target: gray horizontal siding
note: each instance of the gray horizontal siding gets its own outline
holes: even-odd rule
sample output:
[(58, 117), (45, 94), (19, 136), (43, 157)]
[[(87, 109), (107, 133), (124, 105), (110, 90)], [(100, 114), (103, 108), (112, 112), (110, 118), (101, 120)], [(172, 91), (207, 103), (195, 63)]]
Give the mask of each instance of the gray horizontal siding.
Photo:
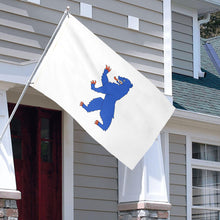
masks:
[(98, 145), (96, 141), (89, 136), (77, 123), (75, 123), (74, 138), (74, 198), (75, 210), (74, 214), (76, 219), (98, 219), (102, 217), (105, 219), (117, 219), (117, 203), (118, 205), (117, 197), (117, 162), (116, 158), (110, 155), (102, 146)]
[(170, 153), (169, 151), (170, 165), (170, 201), (172, 205), (171, 211), (170, 214), (170, 219), (173, 220), (180, 219), (185, 220), (186, 218), (186, 145), (185, 136), (170, 134), (169, 137), (169, 145)]
[(173, 72), (185, 75), (192, 76), (193, 76), (193, 24), (192, 17), (188, 16), (174, 12), (172, 14), (172, 23), (173, 53)]
[[(43, 51), (57, 24), (65, 9), (66, 5), (70, 5), (71, 13), (120, 55), (134, 66), (138, 70), (144, 73), (145, 76), (150, 75), (149, 79), (158, 87), (163, 91), (163, 24), (162, 1), (158, 0), (140, 1), (135, 2), (124, 0), (126, 1), (113, 0), (105, 1), (93, 0), (92, 2), (88, 0), (82, 2), (92, 4), (93, 8), (93, 18), (91, 19), (79, 16), (80, 0), (66, 0), (62, 1), (42, 0), (40, 5), (33, 4), (26, 1), (8, 1), (0, 0), (0, 25), (3, 27), (0, 31), (0, 39), (5, 46), (1, 47), (0, 59), (16, 62), (39, 59), (40, 55)], [(127, 28), (127, 16), (130, 15), (140, 18), (140, 31), (135, 31)]]
[(109, 213), (97, 211), (80, 210), (78, 210), (75, 215), (75, 219), (79, 219), (79, 220), (83, 219), (88, 220), (86, 219), (93, 220), (99, 220), (103, 219), (106, 220), (116, 220), (117, 218), (117, 213)]
[(115, 213), (115, 212), (117, 209), (117, 202), (116, 202), (101, 200), (87, 199), (89, 198), (83, 199), (79, 198), (75, 198), (75, 210), (85, 210), (96, 211), (105, 210), (103, 211), (108, 212)]
[(132, 0), (120, 0), (118, 1), (124, 2), (137, 6), (142, 7), (140, 8), (150, 9), (154, 11), (161, 12), (162, 10), (162, 0), (155, 0), (157, 1), (152, 0), (144, 1), (140, 0), (136, 0), (135, 2)]

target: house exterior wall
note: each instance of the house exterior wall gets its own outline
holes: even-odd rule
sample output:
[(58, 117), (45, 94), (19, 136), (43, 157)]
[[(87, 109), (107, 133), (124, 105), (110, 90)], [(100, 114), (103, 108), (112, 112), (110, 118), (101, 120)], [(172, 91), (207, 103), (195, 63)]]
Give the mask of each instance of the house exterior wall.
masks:
[(169, 134), (169, 165), (170, 169), (169, 173), (170, 177), (169, 181), (170, 183), (170, 202), (172, 206), (170, 213), (170, 219), (173, 220), (182, 220), (186, 219), (187, 214), (186, 203), (186, 138), (184, 135), (180, 135), (172, 134), (173, 133)]
[[(163, 80), (163, 3), (161, 0), (151, 0), (144, 2), (138, 1), (134, 3), (128, 0), (121, 0), (100, 1), (96, 0), (84, 2), (92, 5), (92, 19), (80, 16), (80, 1), (75, 0), (67, 1), (40, 0), (40, 5), (31, 3), (27, 1), (8, 1), (0, 0), (1, 14), (0, 24), (2, 24), (0, 46), (2, 53), (0, 59), (14, 61), (20, 63), (31, 60), (38, 60), (51, 36), (67, 5), (70, 5), (70, 12), (114, 50), (150, 79), (162, 90), (164, 89)], [(139, 18), (139, 31), (133, 30), (127, 28), (128, 20), (128, 15)]]
[(181, 14), (176, 12), (172, 12), (172, 27), (173, 49), (173, 72), (189, 76), (193, 76), (193, 18), (189, 16)]
[[(51, 0), (41, 0), (39, 4), (34, 4), (27, 0), (6, 1), (0, 0), (1, 15), (0, 16), (0, 25), (2, 25), (0, 32), (0, 48), (1, 52), (0, 59), (7, 62), (7, 61), (24, 65), (28, 62), (38, 60), (57, 25), (67, 5), (70, 6), (70, 12), (101, 39), (126, 60), (147, 77), (162, 91), (164, 90), (163, 23), (163, 0), (158, 0), (138, 1), (134, 2), (130, 0), (107, 0), (109, 1), (87, 0), (82, 2), (92, 5), (92, 18), (80, 16), (80, 0), (74, 0), (55, 1)], [(104, 219), (108, 220), (117, 219), (118, 212), (117, 160), (113, 157), (99, 145), (76, 123), (74, 133), (74, 145), (75, 149), (74, 156), (74, 215), (75, 219)], [(139, 30), (135, 30), (128, 28), (128, 16), (133, 16), (139, 18)], [(9, 94), (9, 100), (17, 101), (14, 98), (17, 94), (16, 90)], [(34, 99), (30, 99), (25, 104), (35, 105)]]
[[(80, 16), (80, 0), (41, 0), (39, 5), (27, 0), (10, 0), (8, 1), (0, 0), (0, 9), (1, 7), (0, 22), (1, 27), (0, 34), (0, 49), (1, 51), (0, 60), (17, 64), (25, 65), (31, 61), (37, 61), (45, 48), (53, 32), (67, 5), (70, 6), (70, 12), (85, 25), (120, 55), (155, 84), (162, 91), (164, 91), (164, 53), (163, 36), (163, 0), (134, 1), (128, 0), (107, 0), (109, 1), (87, 0), (82, 2), (92, 5), (92, 18)], [(75, 219), (104, 219), (108, 220), (117, 219), (118, 213), (118, 202), (117, 169), (118, 167), (117, 160), (113, 157), (99, 145), (76, 123), (74, 123), (74, 215)], [(47, 99), (41, 96), (35, 95), (33, 97), (30, 90), (30, 98), (26, 99), (23, 104), (36, 106), (36, 100), (47, 108)], [(139, 18), (139, 30), (135, 30), (128, 28), (128, 16), (133, 16)], [(14, 90), (9, 92), (8, 101), (16, 102), (20, 90)]]
[[(27, 0), (0, 0), (0, 23), (1, 27), (0, 34), (0, 48), (1, 52), (0, 59), (4, 61), (24, 64), (28, 61), (38, 60), (51, 36), (67, 5), (70, 5), (70, 12), (120, 55), (133, 65), (134, 67), (146, 76), (162, 91), (164, 90), (163, 22), (163, 0), (134, 1), (130, 0), (107, 0), (109, 1), (88, 0), (82, 1), (93, 6), (92, 19), (80, 16), (80, 0), (65, 0), (61, 1), (45, 0), (40, 0), (40, 5), (31, 3)], [(74, 123), (74, 185), (74, 210), (75, 219), (117, 219), (118, 202), (117, 169), (117, 160), (113, 157), (99, 145), (76, 123)], [(170, 219), (180, 220), (187, 218), (187, 179), (186, 136), (184, 135), (186, 132), (192, 133), (199, 130), (197, 126), (188, 131), (188, 124), (184, 130), (182, 135), (178, 135), (171, 132), (169, 136), (169, 163), (170, 201), (173, 206), (170, 213)], [(173, 11), (173, 71), (177, 73), (186, 75), (193, 76), (193, 18)], [(38, 94), (33, 96), (22, 104), (37, 106), (36, 100), (44, 107), (48, 107), (48, 100)], [(139, 31), (127, 28), (128, 23), (127, 16), (130, 15), (139, 18)], [(20, 90), (16, 90), (8, 92), (8, 102), (16, 102)], [(58, 107), (50, 102), (50, 108), (56, 109)], [(206, 129), (201, 135), (202, 136), (208, 133)], [(204, 124), (199, 128), (206, 128)]]

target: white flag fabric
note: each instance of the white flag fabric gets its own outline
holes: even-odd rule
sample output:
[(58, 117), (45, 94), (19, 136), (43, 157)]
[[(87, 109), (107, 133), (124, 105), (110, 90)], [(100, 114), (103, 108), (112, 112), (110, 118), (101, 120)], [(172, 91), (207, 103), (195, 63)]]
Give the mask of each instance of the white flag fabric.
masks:
[(42, 60), (34, 76), (31, 86), (53, 100), (74, 118), (90, 135), (113, 155), (128, 167), (133, 169), (149, 148), (157, 137), (173, 113), (174, 108), (167, 99), (152, 83), (96, 36), (75, 18), (69, 14), (64, 20), (49, 48)]

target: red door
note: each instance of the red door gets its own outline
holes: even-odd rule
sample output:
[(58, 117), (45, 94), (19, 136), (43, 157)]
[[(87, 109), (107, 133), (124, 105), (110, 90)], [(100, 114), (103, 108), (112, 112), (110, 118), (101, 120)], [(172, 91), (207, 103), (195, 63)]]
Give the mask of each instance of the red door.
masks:
[[(55, 111), (38, 108), (24, 106), (20, 106), (11, 123), (11, 128), (12, 142), (14, 158), (17, 187), (22, 194), (22, 199), (18, 202), (19, 216), (19, 220), (46, 220), (50, 219), (57, 220), (61, 220), (61, 212), (62, 214), (61, 205), (62, 204), (61, 197), (62, 197), (61, 192), (61, 115), (59, 111)], [(12, 110), (12, 105), (10, 105), (8, 109)]]

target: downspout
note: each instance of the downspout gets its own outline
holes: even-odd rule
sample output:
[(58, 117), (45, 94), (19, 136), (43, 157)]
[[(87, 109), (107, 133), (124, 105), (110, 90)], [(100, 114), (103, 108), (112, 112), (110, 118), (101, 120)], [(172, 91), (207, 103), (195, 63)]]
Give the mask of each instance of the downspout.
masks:
[[(203, 19), (199, 20), (198, 19), (199, 28), (200, 30), (200, 26), (204, 24), (209, 22), (210, 21), (210, 17), (211, 17), (210, 13), (206, 13), (208, 14), (205, 14)], [(205, 74), (205, 73), (201, 71), (201, 69), (200, 67), (199, 76), (200, 77), (204, 78)], [(201, 58), (201, 53), (200, 52), (199, 55)], [(200, 65), (201, 63), (201, 59), (200, 57)]]
[(198, 20), (199, 25), (201, 25), (209, 22), (210, 21), (210, 17), (211, 17), (210, 13), (206, 13), (208, 14), (205, 14), (204, 19)]

